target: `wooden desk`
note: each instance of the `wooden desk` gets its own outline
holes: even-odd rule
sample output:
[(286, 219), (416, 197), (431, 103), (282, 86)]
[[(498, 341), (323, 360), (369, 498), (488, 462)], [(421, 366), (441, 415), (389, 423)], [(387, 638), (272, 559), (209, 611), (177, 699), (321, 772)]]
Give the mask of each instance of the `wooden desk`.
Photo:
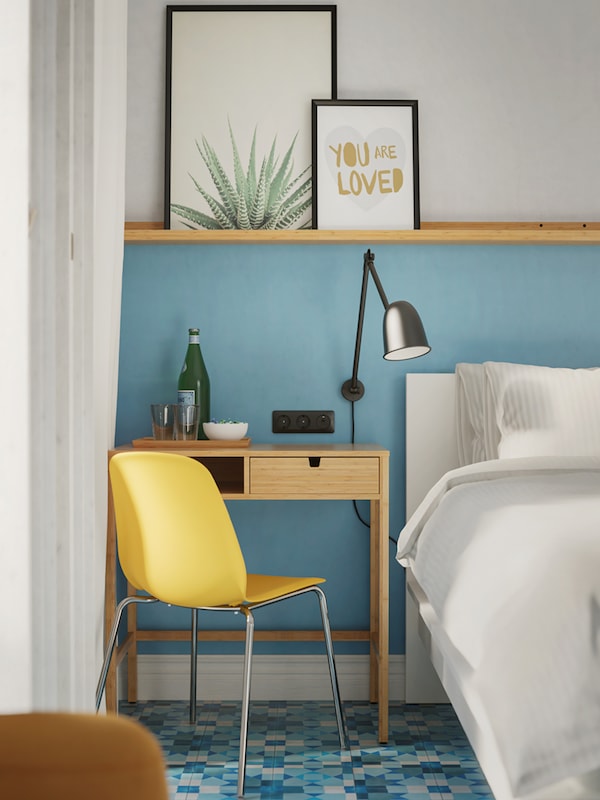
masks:
[[(215, 442), (162, 447), (152, 440), (136, 440), (136, 447), (126, 446), (109, 451), (108, 458), (121, 451), (148, 449), (178, 453), (195, 458), (208, 466), (225, 500), (279, 499), (302, 500), (370, 500), (370, 627), (368, 631), (331, 631), (335, 640), (368, 641), (370, 646), (370, 701), (379, 703), (379, 741), (384, 744), (388, 739), (389, 661), (389, 557), (388, 541), (389, 513), (389, 452), (375, 444), (301, 444), (297, 445), (255, 444), (244, 447), (220, 446)], [(128, 656), (128, 700), (133, 703), (137, 698), (137, 642), (142, 641), (184, 641), (190, 639), (190, 630), (170, 631), (137, 630), (135, 605), (129, 607), (127, 637), (119, 645), (110, 667), (106, 689), (107, 709), (114, 712), (117, 708), (116, 668), (124, 656)], [(116, 535), (113, 506), (109, 488), (105, 605), (105, 632), (110, 630), (116, 604)], [(317, 640), (322, 638), (322, 631), (255, 631), (256, 640)], [(243, 639), (244, 631), (199, 631), (199, 639), (226, 640)]]

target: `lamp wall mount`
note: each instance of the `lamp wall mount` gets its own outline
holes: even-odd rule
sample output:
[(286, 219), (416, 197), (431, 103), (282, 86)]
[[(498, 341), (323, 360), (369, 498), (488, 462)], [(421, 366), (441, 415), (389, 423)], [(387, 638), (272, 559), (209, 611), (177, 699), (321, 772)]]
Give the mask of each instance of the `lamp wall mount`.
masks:
[(364, 384), (359, 380), (350, 378), (343, 383), (341, 389), (341, 393), (346, 400), (353, 402), (360, 400), (364, 395), (365, 391)]

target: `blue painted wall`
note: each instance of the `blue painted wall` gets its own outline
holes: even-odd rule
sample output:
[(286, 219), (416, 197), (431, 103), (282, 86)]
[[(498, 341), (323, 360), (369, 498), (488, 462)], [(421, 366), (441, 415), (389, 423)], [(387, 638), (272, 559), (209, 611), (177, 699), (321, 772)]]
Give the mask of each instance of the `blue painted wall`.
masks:
[[(311, 437), (271, 434), (271, 410), (279, 408), (332, 408), (336, 416), (335, 434), (315, 437), (316, 442), (344, 442), (350, 440), (350, 405), (340, 395), (340, 384), (351, 375), (364, 247), (352, 245), (204, 245), (152, 246), (130, 245), (125, 248), (116, 444), (150, 434), (149, 403), (175, 400), (177, 379), (187, 344), (187, 327), (200, 326), (203, 355), (211, 378), (213, 415), (249, 420), (249, 434), (255, 442), (309, 442)], [(404, 522), (404, 381), (406, 372), (452, 371), (457, 361), (501, 360), (574, 367), (600, 364), (600, 326), (597, 315), (600, 292), (600, 249), (589, 246), (378, 245), (373, 247), (377, 269), (390, 301), (404, 298), (418, 307), (433, 351), (417, 361), (392, 363), (382, 360), (382, 306), (373, 283), (369, 285), (359, 374), (367, 394), (356, 406), (356, 442), (377, 442), (390, 450), (390, 534), (396, 537)], [(355, 516), (351, 502), (228, 502), (250, 571), (323, 575), (326, 579), (332, 624), (339, 628), (368, 627), (368, 531)], [(318, 613), (310, 598), (297, 599), (292, 618), (289, 607), (264, 609), (256, 623), (262, 627), (318, 627)], [(390, 542), (391, 652), (404, 652), (403, 570), (394, 562), (395, 546)], [(181, 612), (153, 609), (140, 610), (141, 626), (168, 627), (175, 623), (186, 628), (189, 618)], [(262, 645), (257, 652), (282, 651), (283, 645)], [(336, 652), (355, 652), (363, 646), (339, 645)], [(214, 645), (221, 651), (237, 645)], [(358, 505), (366, 517), (367, 503)]]

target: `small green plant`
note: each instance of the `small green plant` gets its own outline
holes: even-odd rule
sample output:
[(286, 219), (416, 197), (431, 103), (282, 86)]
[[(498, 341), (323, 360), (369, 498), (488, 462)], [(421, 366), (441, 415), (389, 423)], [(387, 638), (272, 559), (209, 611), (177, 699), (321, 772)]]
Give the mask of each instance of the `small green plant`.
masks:
[[(310, 165), (297, 175), (292, 177), (294, 167), (292, 156), (296, 141), (296, 135), (280, 163), (276, 152), (277, 136), (273, 141), (268, 156), (264, 156), (258, 171), (256, 159), (256, 128), (253, 135), (247, 171), (243, 167), (230, 123), (229, 131), (233, 155), (234, 180), (228, 176), (215, 151), (203, 135), (200, 145), (196, 140), (196, 146), (206, 166), (216, 190), (216, 195), (211, 194), (191, 175), (195, 188), (204, 199), (213, 215), (179, 204), (171, 204), (171, 209), (189, 228), (242, 230), (263, 229), (285, 229), (293, 227), (311, 206), (311, 188)], [(300, 227), (310, 227), (310, 220)]]

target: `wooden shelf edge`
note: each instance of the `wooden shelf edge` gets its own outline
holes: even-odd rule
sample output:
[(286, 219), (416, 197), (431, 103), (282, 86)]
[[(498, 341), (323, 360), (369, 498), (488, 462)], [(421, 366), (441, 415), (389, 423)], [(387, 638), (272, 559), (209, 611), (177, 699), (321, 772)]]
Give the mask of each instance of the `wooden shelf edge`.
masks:
[(600, 244), (600, 222), (423, 222), (420, 230), (340, 230), (224, 231), (165, 230), (160, 222), (127, 222), (125, 226), (125, 244), (367, 244), (585, 244)]

